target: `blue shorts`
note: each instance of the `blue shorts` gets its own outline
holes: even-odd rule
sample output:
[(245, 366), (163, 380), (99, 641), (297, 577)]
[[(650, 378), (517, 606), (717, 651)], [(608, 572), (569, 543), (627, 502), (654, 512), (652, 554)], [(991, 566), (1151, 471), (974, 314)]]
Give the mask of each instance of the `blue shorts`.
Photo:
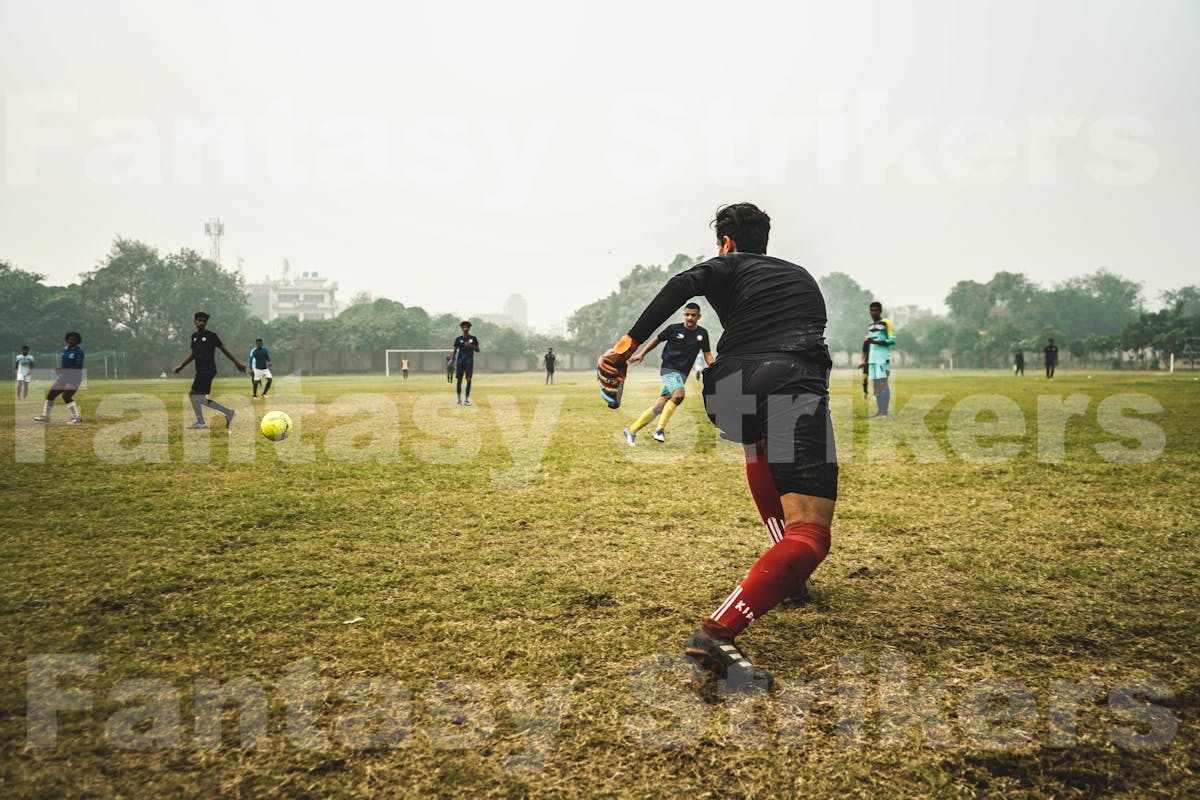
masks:
[(687, 377), (681, 372), (673, 370), (662, 370), (660, 374), (662, 382), (662, 388), (660, 392), (660, 396), (668, 396), (672, 394), (677, 390), (684, 390)]
[(882, 364), (868, 364), (868, 377), (872, 380), (880, 380), (887, 379), (890, 374), (890, 361)]

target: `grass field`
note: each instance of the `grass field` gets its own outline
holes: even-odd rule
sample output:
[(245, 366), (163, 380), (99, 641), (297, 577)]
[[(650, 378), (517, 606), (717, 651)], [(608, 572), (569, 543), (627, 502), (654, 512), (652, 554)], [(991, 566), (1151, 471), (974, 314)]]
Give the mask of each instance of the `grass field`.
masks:
[[(244, 408), (232, 431), (182, 432), (185, 381), (93, 382), (80, 396), (87, 424), (36, 429), (25, 421), (39, 408), (0, 399), (0, 645), (0, 796), (288, 796), (1136, 797), (1200, 795), (1200, 492), (1200, 383), (1191, 375), (1062, 373), (1054, 382), (995, 373), (912, 372), (897, 376), (898, 420), (868, 424), (854, 374), (834, 376), (843, 475), (832, 553), (814, 577), (812, 602), (774, 611), (747, 631), (742, 645), (781, 685), (771, 698), (736, 696), (694, 676), (678, 657), (691, 626), (725, 597), (769, 541), (745, 488), (739, 451), (716, 440), (692, 391), (663, 444), (626, 448), (618, 432), (657, 392), (651, 373), (639, 373), (618, 413), (601, 408), (590, 375), (563, 373), (551, 388), (537, 375), (477, 376), (474, 408), (457, 408), (443, 378), (280, 378), (273, 401)], [(255, 435), (254, 412), (291, 410), (301, 434), (278, 447)], [(994, 404), (1010, 428), (971, 445), (964, 431), (977, 404)], [(1116, 395), (1136, 395), (1149, 411), (1121, 438), (1108, 417)], [(245, 713), (229, 705), (216, 732), (208, 688), (238, 680)], [(1060, 457), (1050, 411), (1071, 394), (1087, 409), (1066, 421)], [(58, 712), (56, 733), (43, 724), (56, 695), (60, 706), (85, 697), (92, 707)], [(1143, 460), (1108, 447), (1155, 446), (1156, 429), (1166, 444)], [(217, 398), (248, 392), (248, 380), (220, 379)], [(928, 409), (921, 440), (908, 403)], [(1010, 457), (986, 458), (998, 441), (1018, 446)]]

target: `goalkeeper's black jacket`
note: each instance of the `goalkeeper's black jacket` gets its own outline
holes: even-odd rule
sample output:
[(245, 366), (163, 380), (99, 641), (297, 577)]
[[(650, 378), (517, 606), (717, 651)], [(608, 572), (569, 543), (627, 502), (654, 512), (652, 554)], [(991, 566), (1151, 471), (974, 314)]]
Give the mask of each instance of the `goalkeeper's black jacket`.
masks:
[(761, 254), (732, 253), (707, 260), (671, 278), (643, 312), (628, 334), (635, 340), (643, 343), (684, 303), (692, 297), (703, 295), (716, 312), (725, 330), (717, 345), (718, 356), (743, 356), (774, 353), (796, 353), (826, 367), (832, 365), (824, 338), (827, 316), (824, 298), (815, 280), (806, 269), (783, 260)]

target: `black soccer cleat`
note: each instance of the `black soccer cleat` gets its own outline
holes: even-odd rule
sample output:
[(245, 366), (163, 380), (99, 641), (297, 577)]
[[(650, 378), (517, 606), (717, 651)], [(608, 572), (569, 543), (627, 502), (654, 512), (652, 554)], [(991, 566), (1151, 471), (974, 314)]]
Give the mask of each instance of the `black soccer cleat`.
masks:
[(789, 607), (801, 606), (810, 602), (812, 598), (810, 592), (807, 581), (798, 588), (792, 592), (783, 600), (782, 605)]
[(753, 666), (732, 639), (724, 639), (711, 636), (699, 625), (692, 633), (688, 641), (685, 656), (697, 665), (712, 672), (725, 679), (728, 687), (731, 691), (753, 692), (758, 691), (769, 691), (774, 686), (774, 679), (768, 672)]

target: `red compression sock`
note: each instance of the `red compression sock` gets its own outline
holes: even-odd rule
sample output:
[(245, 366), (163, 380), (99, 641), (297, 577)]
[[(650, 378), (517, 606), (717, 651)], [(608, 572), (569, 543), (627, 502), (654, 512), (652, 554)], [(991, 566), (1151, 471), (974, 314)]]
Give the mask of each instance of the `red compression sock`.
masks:
[(761, 518), (768, 531), (772, 543), (778, 543), (784, 536), (784, 514), (777, 489), (767, 461), (765, 449), (759, 446), (752, 449), (747, 447), (745, 468), (747, 481)]
[(752, 567), (745, 579), (703, 624), (710, 634), (731, 639), (745, 629), (751, 622), (767, 613), (799, 586), (804, 583), (829, 552), (831, 541), (829, 528), (815, 523), (794, 523), (785, 527), (782, 539), (762, 555)]

